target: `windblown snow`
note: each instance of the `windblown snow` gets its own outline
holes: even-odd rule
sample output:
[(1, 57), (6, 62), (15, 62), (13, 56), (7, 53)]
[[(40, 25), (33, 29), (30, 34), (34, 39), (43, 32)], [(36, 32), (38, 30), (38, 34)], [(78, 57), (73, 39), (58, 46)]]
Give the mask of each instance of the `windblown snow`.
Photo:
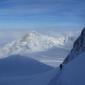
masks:
[(70, 34), (65, 33), (67, 34), (63, 33), (64, 34), (57, 33), (54, 35), (49, 35), (37, 32), (28, 32), (28, 33), (24, 35), (24, 36), (17, 40), (12, 41), (12, 42), (7, 44), (3, 47), (0, 50), (0, 58), (4, 58), (11, 55), (15, 55), (19, 54), (20, 55), (27, 56), (34, 59), (44, 63), (48, 65), (50, 65), (54, 67), (58, 66), (64, 59), (67, 55), (72, 47), (72, 45), (75, 39), (76, 39), (75, 35), (71, 33), (72, 34), (68, 33)]
[(21, 39), (13, 41), (12, 42), (7, 44), (2, 48), (0, 50), (0, 57), (4, 57), (2, 56), (6, 57), (8, 55), (16, 54), (27, 53), (31, 53), (36, 52), (45, 51), (51, 48), (56, 47), (60, 47), (58, 48), (63, 47), (69, 42), (74, 43), (72, 42), (76, 39), (72, 36), (67, 36), (69, 37), (62, 35), (54, 36), (50, 36), (38, 33), (39, 32), (30, 32), (28, 33), (21, 38)]

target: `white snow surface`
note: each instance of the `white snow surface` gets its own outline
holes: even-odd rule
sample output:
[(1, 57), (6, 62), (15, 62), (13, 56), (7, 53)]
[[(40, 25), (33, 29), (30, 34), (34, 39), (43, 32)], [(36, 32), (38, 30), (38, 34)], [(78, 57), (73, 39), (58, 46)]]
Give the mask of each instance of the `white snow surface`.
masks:
[(67, 43), (68, 41), (72, 43), (73, 43), (74, 39), (72, 36), (67, 38), (67, 36), (62, 35), (58, 36), (60, 35), (56, 36), (50, 36), (46, 35), (36, 32), (30, 32), (28, 33), (20, 39), (18, 40), (12, 41), (12, 42), (7, 44), (3, 47), (0, 49), (0, 57), (4, 57), (15, 54), (30, 53), (42, 51), (47, 51), (45, 50), (49, 49), (53, 47), (64, 47)]
[[(59, 71), (56, 76), (53, 80), (52, 79), (49, 85), (85, 85), (85, 70), (84, 66), (85, 60), (85, 52), (83, 53), (82, 53), (78, 56), (77, 57), (77, 58), (71, 61), (71, 62), (64, 66), (64, 67), (63, 69), (60, 73), (59, 75)], [(60, 76), (57, 76), (58, 75)]]

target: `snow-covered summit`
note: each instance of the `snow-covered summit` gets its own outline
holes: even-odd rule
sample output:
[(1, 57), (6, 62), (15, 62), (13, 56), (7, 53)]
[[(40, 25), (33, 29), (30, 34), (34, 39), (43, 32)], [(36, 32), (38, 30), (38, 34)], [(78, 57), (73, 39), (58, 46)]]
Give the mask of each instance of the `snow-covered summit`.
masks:
[(28, 33), (19, 39), (11, 42), (11, 43), (6, 44), (3, 48), (0, 49), (0, 57), (3, 57), (16, 54), (29, 53), (35, 52), (44, 51), (53, 47), (64, 47), (67, 43), (68, 41), (73, 42), (74, 41), (74, 37), (72, 36), (65, 35), (61, 34), (63, 35), (54, 36), (46, 35), (36, 32), (28, 32)]

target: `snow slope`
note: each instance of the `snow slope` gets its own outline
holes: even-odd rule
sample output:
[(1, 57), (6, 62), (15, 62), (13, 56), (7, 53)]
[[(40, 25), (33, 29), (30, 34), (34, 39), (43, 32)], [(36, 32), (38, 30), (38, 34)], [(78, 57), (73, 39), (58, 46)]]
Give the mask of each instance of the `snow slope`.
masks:
[(4, 59), (0, 59), (0, 85), (47, 85), (50, 80), (55, 76), (56, 70), (53, 68), (37, 61), (24, 56), (14, 55), (12, 56), (10, 56)]
[(52, 69), (52, 67), (46, 65), (35, 60), (24, 56), (17, 55), (13, 55), (6, 58), (2, 59), (0, 59), (0, 77), (9, 76), (22, 76), (25, 75), (23, 76), (28, 75), (32, 75), (37, 73), (41, 73)]
[(85, 62), (85, 46), (84, 48), (85, 44), (85, 28), (84, 28), (81, 33), (79, 37), (74, 43), (73, 49), (72, 49), (70, 53), (67, 57), (63, 63), (63, 69), (59, 71), (56, 75), (50, 82), (48, 85), (85, 85), (85, 70), (84, 66)]
[(56, 77), (53, 78), (48, 85), (85, 85), (85, 70), (84, 66), (85, 62), (85, 52), (83, 53), (76, 57), (79, 57), (77, 58), (76, 58), (67, 64), (65, 64), (65, 65), (62, 70), (63, 71), (58, 71), (60, 72), (56, 73)]
[(30, 76), (26, 75), (28, 76), (24, 76), (10, 77), (2, 77), (4, 78), (0, 77), (0, 85), (48, 85), (49, 81), (55, 76), (56, 72), (56, 70), (51, 70), (41, 73)]
[(84, 68), (85, 60), (85, 52), (81, 54), (78, 56), (79, 57), (75, 59), (71, 62), (65, 66), (58, 80), (57, 81), (56, 85), (85, 85), (85, 66)]

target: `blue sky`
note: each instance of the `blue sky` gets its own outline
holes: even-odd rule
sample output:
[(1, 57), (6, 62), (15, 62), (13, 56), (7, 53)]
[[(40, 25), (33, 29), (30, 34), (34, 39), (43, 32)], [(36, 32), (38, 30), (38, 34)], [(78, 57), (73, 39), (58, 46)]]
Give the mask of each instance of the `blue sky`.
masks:
[(18, 29), (23, 30), (27, 29), (25, 30), (47, 30), (45, 29), (50, 30), (48, 29), (56, 30), (69, 29), (67, 30), (72, 29), (78, 29), (84, 26), (85, 24), (85, 0), (0, 0), (0, 30), (6, 30), (10, 29), (11, 30), (16, 30)]

